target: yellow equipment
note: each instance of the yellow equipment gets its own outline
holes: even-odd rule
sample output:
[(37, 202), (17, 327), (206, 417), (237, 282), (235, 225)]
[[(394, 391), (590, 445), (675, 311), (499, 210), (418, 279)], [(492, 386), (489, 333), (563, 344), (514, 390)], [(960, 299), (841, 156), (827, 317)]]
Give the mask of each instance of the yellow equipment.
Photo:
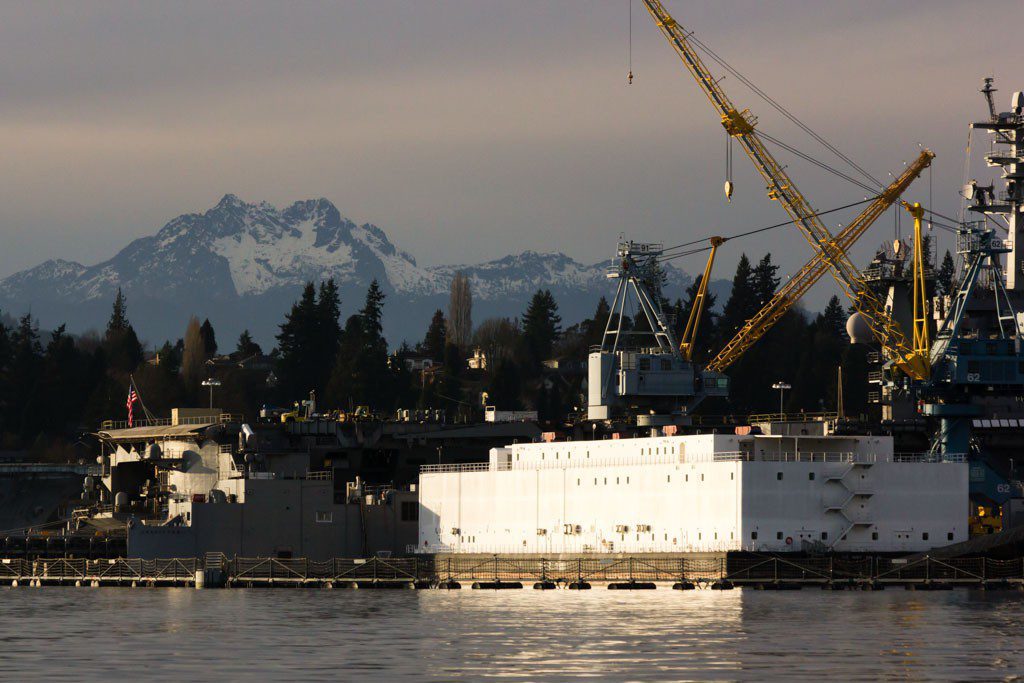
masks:
[[(748, 320), (734, 336), (707, 365), (708, 369), (722, 372), (760, 339), (825, 274), (829, 264), (823, 251), (819, 251), (809, 262), (778, 290), (772, 298), (752, 317)], [(858, 216), (835, 235), (833, 250), (846, 252), (864, 233), (898, 198), (902, 193), (930, 164), (934, 154), (925, 149), (914, 162), (897, 178)], [(925, 373), (929, 371), (928, 354), (926, 350), (920, 357)], [(914, 352), (918, 353), (916, 346)]]
[(976, 513), (969, 518), (969, 533), (971, 537), (999, 533), (1002, 529), (1002, 519), (1000, 515), (996, 513), (994, 509), (983, 505), (978, 505), (975, 509)]
[(885, 310), (883, 303), (867, 285), (841, 245), (830, 233), (780, 164), (774, 158), (755, 131), (757, 120), (748, 110), (738, 111), (712, 75), (692, 45), (686, 32), (667, 11), (659, 0), (642, 0), (649, 12), (720, 116), (722, 124), (728, 134), (739, 142), (766, 182), (769, 199), (779, 201), (816, 252), (821, 254), (839, 285), (858, 311), (862, 313), (874, 336), (899, 368), (915, 379), (923, 379), (928, 376), (927, 359), (917, 357), (899, 326)]
[(718, 247), (727, 240), (718, 236), (710, 238), (711, 248), (710, 254), (690, 311), (686, 327), (682, 336), (679, 348), (682, 356), (687, 362), (692, 361), (692, 358), (700, 320), (704, 311), (707, 291), (710, 280), (710, 276)]
[[(914, 219), (913, 287), (913, 346), (915, 354), (926, 359), (930, 357), (930, 346), (924, 261), (925, 257), (922, 233), (922, 221), (924, 210), (919, 203), (909, 204), (904, 201), (904, 206)], [(927, 367), (930, 372), (930, 363)]]

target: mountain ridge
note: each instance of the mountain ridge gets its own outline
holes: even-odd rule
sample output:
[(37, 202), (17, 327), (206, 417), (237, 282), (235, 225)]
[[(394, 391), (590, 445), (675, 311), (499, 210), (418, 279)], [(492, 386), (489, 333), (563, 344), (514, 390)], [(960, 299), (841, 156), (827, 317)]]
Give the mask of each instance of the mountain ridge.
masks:
[[(210, 318), (225, 341), (247, 328), (267, 345), (304, 282), (334, 278), (342, 294), (344, 315), (358, 309), (370, 280), (377, 279), (386, 293), (385, 332), (394, 345), (405, 339), (413, 343), (422, 336), (433, 310), (446, 307), (449, 283), (460, 270), (470, 278), (474, 301), (474, 321), (490, 317), (519, 315), (537, 288), (550, 289), (561, 307), (563, 319), (571, 323), (592, 313), (600, 296), (612, 294), (604, 274), (611, 260), (585, 265), (562, 253), (529, 250), (474, 264), (421, 266), (411, 254), (392, 243), (383, 229), (371, 223), (358, 224), (347, 218), (326, 198), (299, 200), (282, 209), (266, 202), (249, 203), (227, 193), (215, 206), (202, 213), (186, 213), (172, 219), (152, 235), (134, 239), (112, 257), (93, 266), (55, 258), (0, 280), (0, 308), (15, 315), (29, 307), (45, 326), (67, 322), (70, 331), (101, 327), (118, 288), (128, 296), (131, 317), (140, 335), (152, 343), (180, 337), (190, 314)], [(670, 264), (665, 267), (668, 296), (680, 296), (692, 278)]]

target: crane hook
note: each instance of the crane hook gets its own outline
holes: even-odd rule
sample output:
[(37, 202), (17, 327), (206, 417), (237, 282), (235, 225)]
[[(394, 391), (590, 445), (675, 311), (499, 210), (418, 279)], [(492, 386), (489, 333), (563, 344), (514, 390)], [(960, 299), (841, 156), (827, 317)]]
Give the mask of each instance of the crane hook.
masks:
[(627, 81), (628, 79), (628, 84), (632, 84), (634, 77), (634, 73), (630, 70), (628, 73)]

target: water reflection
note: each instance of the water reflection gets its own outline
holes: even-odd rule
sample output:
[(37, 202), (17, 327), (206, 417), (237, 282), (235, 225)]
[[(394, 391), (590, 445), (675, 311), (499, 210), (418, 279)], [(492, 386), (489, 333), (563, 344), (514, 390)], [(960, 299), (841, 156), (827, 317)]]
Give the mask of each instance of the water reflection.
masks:
[(805, 678), (870, 679), (885, 677), (972, 679), (1007, 678), (1024, 671), (1024, 598), (1015, 593), (959, 591), (923, 594), (895, 590), (873, 593), (846, 592), (668, 591), (611, 592), (597, 587), (590, 591), (381, 591), (129, 589), (22, 588), (0, 592), (0, 669), (24, 680), (72, 675), (76, 680), (105, 678), (131, 671), (156, 680), (305, 680), (322, 677), (356, 680), (509, 678), (527, 680), (561, 680), (572, 677), (630, 680)]

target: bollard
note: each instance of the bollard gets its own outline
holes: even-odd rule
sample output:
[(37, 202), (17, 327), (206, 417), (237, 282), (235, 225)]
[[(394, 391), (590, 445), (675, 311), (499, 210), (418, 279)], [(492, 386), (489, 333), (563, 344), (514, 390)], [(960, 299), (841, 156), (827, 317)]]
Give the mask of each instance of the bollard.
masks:
[(201, 569), (197, 569), (194, 575), (194, 585), (196, 589), (201, 589), (205, 588), (205, 572)]

